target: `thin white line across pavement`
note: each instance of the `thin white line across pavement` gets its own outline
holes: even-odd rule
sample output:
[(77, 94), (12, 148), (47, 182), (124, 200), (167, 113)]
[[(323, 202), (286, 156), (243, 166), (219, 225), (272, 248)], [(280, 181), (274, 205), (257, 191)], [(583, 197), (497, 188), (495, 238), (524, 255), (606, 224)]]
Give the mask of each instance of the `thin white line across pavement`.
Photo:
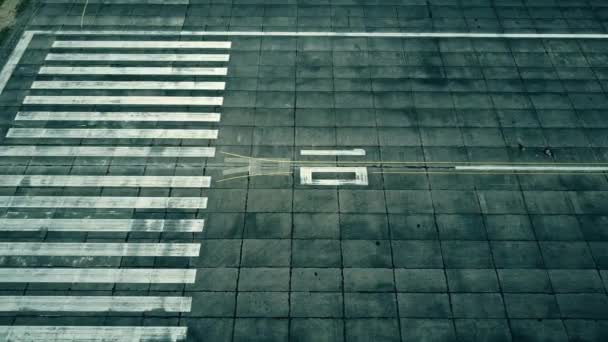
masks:
[(74, 175), (0, 175), (0, 186), (7, 187), (149, 187), (190, 188), (209, 188), (212, 177), (207, 176), (96, 176)]
[(68, 81), (64, 80), (62, 81), (34, 81), (31, 87), (33, 89), (94, 89), (117, 90), (123, 90), (127, 89), (132, 90), (225, 90), (225, 82), (214, 82), (176, 81)]
[(205, 209), (207, 206), (207, 197), (133, 197), (111, 196), (9, 196), (0, 196), (0, 207), (5, 208), (91, 208), (105, 209), (122, 208), (147, 209)]
[(0, 326), (0, 340), (14, 342), (72, 342), (76, 341), (97, 342), (157, 342), (161, 341), (166, 342), (176, 342), (186, 339), (187, 327), (161, 327), (157, 326), (151, 327), (125, 326), (25, 326), (12, 325), (14, 326)]
[(23, 99), (23, 104), (36, 105), (124, 105), (155, 106), (221, 106), (223, 103), (223, 97), (203, 96), (195, 96), (191, 97), (185, 96), (44, 96), (28, 95)]
[(138, 296), (0, 296), (0, 311), (5, 312), (25, 311), (42, 312), (145, 312), (153, 311), (174, 312), (189, 312), (191, 309), (191, 298), (187, 297), (160, 297)]
[(100, 269), (88, 268), (0, 268), (0, 283), (123, 283), (156, 284), (191, 284), (195, 282), (196, 273), (196, 269), (145, 269), (141, 268), (133, 269), (116, 269), (104, 268)]
[(217, 67), (103, 67), (99, 66), (81, 67), (42, 66), (39, 71), (39, 74), (52, 75), (151, 75), (174, 76), (227, 76), (227, 68)]
[(101, 157), (106, 158), (121, 157), (144, 158), (148, 157), (169, 158), (210, 158), (215, 156), (215, 147), (193, 147), (135, 146), (64, 146), (24, 145), (10, 146), (4, 145), (0, 147), (0, 157)]
[(195, 112), (90, 112), (58, 111), (23, 111), (16, 114), (15, 121), (104, 121), (153, 122), (219, 122), (221, 117), (221, 113)]
[(88, 40), (75, 40), (69, 41), (63, 40), (53, 41), (52, 48), (68, 48), (85, 49), (89, 48), (94, 49), (104, 48), (113, 49), (231, 49), (231, 42), (227, 41), (137, 41), (129, 40), (125, 41), (107, 40), (92, 41)]
[(513, 165), (473, 165), (455, 166), (454, 169), (460, 171), (529, 171), (540, 172), (544, 171), (549, 172), (604, 172), (608, 171), (608, 166), (583, 166), (585, 165), (577, 166), (549, 166), (531, 165), (527, 166)]
[(7, 138), (47, 138), (98, 139), (217, 139), (218, 131), (214, 129), (92, 129), (86, 128), (82, 129), (70, 128), (51, 129), (43, 128), (10, 128), (6, 135)]
[(228, 54), (177, 54), (155, 53), (147, 54), (125, 53), (49, 53), (44, 60), (51, 61), (120, 61), (157, 62), (228, 62), (230, 58)]
[(200, 244), (194, 243), (85, 243), (18, 242), (17, 242), (0, 242), (0, 256), (126, 256), (149, 257), (195, 257), (199, 255), (200, 251)]
[(74, 232), (182, 232), (188, 232), (199, 233), (203, 231), (204, 227), (204, 219), (185, 220), (139, 219), (134, 220), (128, 219), (10, 219), (4, 218), (0, 220), (0, 231), (51, 231)]

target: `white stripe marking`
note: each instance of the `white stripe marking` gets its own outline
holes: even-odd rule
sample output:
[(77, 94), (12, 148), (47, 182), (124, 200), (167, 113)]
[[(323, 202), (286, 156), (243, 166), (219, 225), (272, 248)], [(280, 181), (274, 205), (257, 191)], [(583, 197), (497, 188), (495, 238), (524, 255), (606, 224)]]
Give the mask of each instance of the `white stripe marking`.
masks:
[(455, 166), (455, 170), (464, 171), (560, 171), (583, 172), (601, 172), (608, 171), (608, 167), (602, 166), (519, 166), (497, 165), (477, 165), (473, 166)]
[(199, 233), (203, 231), (204, 227), (204, 220), (140, 220), (118, 219), (0, 219), (0, 231), (48, 231), (83, 232), (87, 231), (96, 232), (194, 232)]
[(123, 54), (115, 53), (50, 53), (44, 58), (48, 61), (133, 61), (156, 62), (229, 62), (229, 54), (133, 54), (127, 53)]
[(185, 243), (52, 243), (44, 242), (40, 243), (28, 242), (10, 242), (6, 243), (0, 243), (0, 256), (130, 256), (153, 257), (194, 257), (199, 255), (200, 249), (200, 244), (193, 243), (189, 244)]
[(175, 342), (185, 339), (187, 334), (187, 327), (148, 327), (126, 326), (17, 326), (0, 326), (0, 340), (14, 342), (72, 342), (76, 341), (99, 342), (156, 342), (160, 341), (171, 342)]
[(205, 176), (94, 176), (72, 175), (0, 175), (0, 186), (13, 187), (119, 187), (158, 187), (181, 188), (208, 188), (210, 185), (211, 177)]
[(225, 82), (199, 82), (185, 81), (173, 82), (151, 81), (34, 81), (31, 87), (33, 89), (118, 89), (143, 90), (151, 90), (155, 89), (164, 90), (225, 90)]
[(45, 105), (138, 105), (147, 106), (152, 105), (171, 106), (221, 106), (223, 103), (223, 97), (197, 97), (175, 96), (26, 96), (23, 102), (24, 104)]
[(77, 48), (81, 49), (92, 48), (101, 48), (118, 49), (122, 48), (131, 49), (231, 49), (231, 42), (215, 41), (115, 41), (111, 40), (105, 41), (92, 41), (82, 40), (64, 41), (60, 40), (58, 41), (54, 41), (52, 47), (55, 48)]
[(28, 111), (26, 112), (18, 112), (15, 118), (16, 121), (127, 121), (131, 122), (135, 121), (156, 122), (162, 121), (175, 122), (219, 122), (221, 118), (221, 113), (191, 112), (66, 112), (60, 111), (56, 112), (46, 111)]
[(218, 130), (196, 129), (75, 129), (69, 128), (57, 129), (35, 128), (10, 128), (6, 136), (8, 138), (54, 138), (99, 139), (217, 139), (218, 134)]
[(99, 66), (83, 67), (70, 67), (48, 66), (42, 66), (39, 71), (39, 74), (56, 75), (148, 75), (179, 76), (227, 76), (227, 68), (215, 67), (103, 67)]
[(105, 157), (109, 158), (116, 157), (160, 157), (171, 158), (175, 157), (184, 158), (210, 158), (215, 156), (215, 147), (164, 147), (160, 146), (150, 147), (127, 146), (123, 147), (89, 146), (0, 146), (0, 156), (5, 157), (28, 157), (32, 156), (37, 157)]
[(117, 269), (73, 268), (0, 268), (0, 283), (140, 283), (149, 284), (153, 283), (174, 284), (194, 283), (196, 276), (196, 270), (184, 269)]
[[(368, 185), (368, 181), (367, 168), (363, 167), (300, 167), (300, 180), (302, 185), (315, 185), (330, 186), (353, 185), (365, 186)], [(314, 179), (312, 175), (316, 173), (350, 173), (354, 174), (354, 179)]]
[(300, 153), (301, 155), (314, 156), (365, 156), (367, 152), (363, 149), (353, 149), (349, 150), (301, 150)]
[(25, 31), (22, 35), (19, 41), (15, 47), (12, 52), (0, 73), (0, 93), (2, 93), (12, 74), (20, 60), (25, 51), (29, 45), (35, 33), (29, 31)]
[(0, 296), (0, 311), (7, 312), (21, 311), (50, 312), (142, 312), (154, 311), (175, 312), (189, 312), (191, 309), (191, 298), (187, 297), (157, 297), (135, 296)]
[(0, 196), (0, 207), (27, 208), (101, 208), (109, 209), (114, 208), (158, 209), (205, 209), (207, 205), (207, 197), (118, 197), (108, 196), (104, 197), (84, 196)]

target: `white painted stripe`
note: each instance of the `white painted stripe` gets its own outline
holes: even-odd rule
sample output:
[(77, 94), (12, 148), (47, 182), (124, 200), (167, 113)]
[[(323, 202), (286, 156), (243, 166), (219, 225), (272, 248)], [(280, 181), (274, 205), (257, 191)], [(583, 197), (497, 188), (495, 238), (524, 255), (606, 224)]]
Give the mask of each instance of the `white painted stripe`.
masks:
[(33, 37), (34, 33), (29, 31), (25, 31), (22, 35), (19, 41), (13, 50), (7, 61), (2, 69), (0, 73), (0, 93), (2, 93), (12, 74), (20, 60), (25, 51), (29, 45)]
[(127, 61), (150, 62), (229, 62), (229, 54), (136, 54), (126, 53), (122, 54), (118, 53), (50, 53), (44, 58), (48, 61)]
[(223, 103), (223, 97), (197, 97), (175, 96), (26, 96), (23, 102), (24, 104), (43, 105), (136, 105), (149, 106), (153, 105), (168, 106), (221, 106)]
[(15, 118), (16, 121), (130, 121), (128, 122), (136, 121), (157, 122), (161, 121), (178, 122), (219, 122), (221, 118), (221, 113), (191, 112), (68, 112), (60, 111), (56, 112), (46, 111), (27, 111), (25, 112), (18, 112)]
[(131, 41), (133, 40), (126, 41), (104, 40), (99, 41), (77, 40), (65, 41), (64, 40), (53, 41), (52, 48), (72, 48), (85, 49), (89, 48), (128, 49), (231, 49), (231, 42), (227, 41)]
[(87, 231), (96, 232), (194, 232), (199, 233), (203, 231), (204, 227), (204, 220), (141, 220), (119, 219), (0, 219), (0, 231), (52, 231), (75, 232), (83, 232)]
[(48, 34), (67, 35), (118, 35), (151, 36), (173, 35), (178, 36), (276, 36), (299, 37), (366, 37), (373, 38), (377, 37), (392, 38), (492, 38), (515, 39), (608, 39), (608, 34), (598, 33), (487, 33), (465, 32), (345, 32), (325, 31), (307, 32), (285, 31), (188, 31), (154, 30), (126, 30), (122, 31), (118, 30), (85, 30), (81, 31), (75, 30), (41, 30), (28, 32)]
[(195, 82), (187, 81), (173, 82), (151, 81), (34, 81), (31, 87), (33, 89), (119, 89), (142, 90), (160, 89), (161, 90), (225, 90), (225, 82)]
[(73, 175), (0, 175), (0, 186), (13, 187), (119, 187), (149, 187), (192, 188), (208, 188), (210, 185), (211, 177), (205, 176), (95, 176)]
[[(330, 186), (353, 185), (364, 186), (368, 185), (368, 176), (366, 167), (300, 167), (300, 181), (302, 185), (313, 185)], [(354, 179), (314, 179), (315, 172), (317, 174), (322, 173), (341, 173), (354, 174)]]
[(151, 209), (205, 209), (207, 205), (207, 197), (121, 197), (107, 196), (103, 197), (85, 196), (0, 196), (0, 207), (47, 208), (124, 208)]
[(76, 341), (97, 342), (157, 342), (161, 341), (166, 342), (175, 342), (185, 339), (187, 334), (187, 327), (148, 327), (126, 326), (20, 326), (0, 326), (0, 340), (14, 342), (72, 342)]
[(56, 243), (44, 242), (40, 243), (28, 242), (10, 242), (6, 243), (0, 243), (0, 256), (129, 256), (152, 257), (194, 257), (199, 255), (200, 249), (200, 244), (192, 243), (189, 244), (185, 243)]
[(140, 268), (134, 269), (81, 268), (0, 268), (0, 283), (141, 283), (190, 284), (195, 282), (196, 270), (182, 269), (144, 269)]
[(455, 170), (466, 171), (558, 171), (581, 172), (603, 172), (608, 171), (608, 167), (602, 166), (527, 166), (505, 165), (476, 165), (472, 166), (454, 166)]
[(95, 66), (71, 67), (49, 66), (42, 66), (39, 71), (39, 74), (54, 75), (151, 75), (174, 76), (227, 76), (227, 68), (217, 67), (107, 67)]
[(8, 138), (81, 138), (85, 139), (89, 138), (94, 139), (217, 139), (218, 131), (214, 129), (210, 130), (206, 129), (77, 129), (67, 128), (57, 129), (35, 128), (10, 128), (6, 136)]
[(206, 158), (215, 157), (215, 147), (170, 147), (156, 146), (152, 147), (138, 146), (126, 146), (122, 147), (104, 146), (5, 146), (0, 146), (0, 157), (28, 157), (32, 156), (37, 157), (109, 157), (153, 157)]
[(191, 298), (187, 297), (162, 297), (140, 296), (0, 296), (0, 311), (6, 312), (21, 311), (52, 312), (142, 312), (154, 311), (175, 312), (189, 312), (191, 309)]
[(300, 153), (301, 155), (314, 156), (365, 156), (367, 152), (363, 149), (353, 149), (349, 150), (301, 150)]

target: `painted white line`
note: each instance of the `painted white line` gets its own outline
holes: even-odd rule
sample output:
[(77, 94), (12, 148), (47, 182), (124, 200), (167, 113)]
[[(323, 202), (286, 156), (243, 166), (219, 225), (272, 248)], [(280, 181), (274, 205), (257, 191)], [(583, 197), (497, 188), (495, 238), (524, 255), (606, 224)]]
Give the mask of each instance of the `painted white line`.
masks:
[(0, 157), (103, 157), (107, 158), (118, 157), (152, 157), (175, 158), (210, 158), (215, 156), (215, 147), (173, 147), (153, 146), (155, 147), (135, 146), (114, 147), (110, 146), (5, 146), (0, 146)]
[(198, 129), (74, 129), (70, 128), (58, 129), (34, 128), (10, 128), (6, 136), (8, 138), (54, 138), (87, 139), (217, 139), (218, 134), (218, 130)]
[(454, 166), (455, 170), (464, 171), (558, 171), (581, 172), (603, 172), (608, 171), (608, 167), (602, 166), (519, 166), (497, 165), (480, 165), (470, 166)]
[(151, 219), (147, 220), (113, 219), (0, 219), (0, 231), (42, 231), (84, 232), (88, 231), (93, 232), (194, 232), (199, 233), (203, 231), (204, 227), (204, 220), (155, 220)]
[(221, 118), (221, 113), (193, 112), (68, 112), (60, 111), (56, 112), (46, 111), (27, 111), (23, 112), (18, 112), (15, 118), (16, 121), (127, 121), (131, 122), (135, 121), (156, 122), (168, 121), (169, 122), (219, 122)]
[(227, 76), (227, 68), (217, 67), (102, 67), (100, 66), (80, 67), (41, 66), (38, 74), (51, 75), (151, 75), (174, 76)]
[(193, 31), (149, 30), (101, 30), (97, 31), (93, 30), (60, 30), (54, 31), (50, 30), (30, 31), (30, 32), (61, 35), (122, 35), (145, 36), (160, 36), (164, 35), (185, 36), (276, 36), (299, 37), (366, 37), (373, 38), (377, 37), (392, 38), (492, 38), (515, 39), (608, 39), (608, 34), (582, 33), (485, 33), (463, 32), (341, 32), (329, 31), (307, 32), (283, 31)]
[(103, 40), (99, 41), (77, 40), (68, 41), (58, 40), (53, 42), (52, 48), (70, 48), (85, 49), (89, 48), (94, 49), (102, 48), (115, 49), (231, 49), (231, 42), (227, 41), (130, 41)]
[(20, 60), (25, 51), (29, 45), (33, 37), (34, 33), (29, 31), (25, 31), (22, 35), (19, 41), (12, 52), (0, 73), (0, 93), (2, 93), (12, 74)]
[[(363, 167), (300, 167), (300, 180), (302, 185), (316, 185), (329, 186), (352, 185), (364, 186), (368, 185), (368, 181), (367, 168)], [(313, 174), (322, 174), (324, 173), (332, 173), (336, 174), (340, 173), (353, 174), (355, 178), (351, 179), (314, 179)]]
[(94, 176), (72, 175), (0, 175), (0, 186), (11, 187), (112, 187), (158, 187), (181, 188), (209, 188), (212, 177), (204, 176)]
[(199, 82), (185, 81), (173, 82), (151, 81), (34, 81), (31, 87), (33, 89), (111, 89), (148, 90), (158, 89), (161, 90), (225, 90), (225, 82)]
[(301, 155), (312, 156), (365, 156), (367, 152), (363, 149), (353, 149), (349, 150), (301, 150), (300, 153)]
[(139, 283), (190, 284), (195, 282), (196, 270), (182, 269), (112, 269), (102, 268), (100, 269), (88, 268), (0, 268), (0, 283)]
[(143, 312), (153, 311), (174, 312), (189, 312), (191, 309), (191, 298), (187, 297), (159, 297), (137, 296), (0, 296), (0, 311), (5, 312), (23, 311), (46, 312)]
[(14, 342), (72, 342), (76, 341), (97, 342), (156, 342), (160, 341), (169, 342), (176, 342), (180, 340), (185, 340), (187, 333), (187, 327), (147, 327), (125, 326), (20, 326), (12, 325), (14, 326), (0, 326), (0, 340)]
[(44, 60), (51, 61), (127, 61), (150, 62), (229, 62), (229, 54), (136, 54), (126, 53), (122, 54), (116, 53), (49, 53)]
[(0, 207), (7, 208), (11, 207), (16, 208), (98, 208), (102, 209), (119, 208), (154, 209), (205, 209), (207, 205), (207, 197), (119, 197), (107, 196), (103, 197), (85, 196), (0, 196)]
[(24, 104), (39, 105), (132, 105), (151, 106), (155, 105), (166, 106), (221, 106), (223, 103), (223, 97), (197, 97), (175, 96), (26, 96), (23, 102)]
[(44, 242), (40, 243), (28, 242), (10, 242), (6, 243), (0, 243), (0, 256), (130, 256), (153, 257), (194, 257), (199, 255), (200, 251), (200, 244), (193, 243), (189, 244), (185, 243), (50, 243)]

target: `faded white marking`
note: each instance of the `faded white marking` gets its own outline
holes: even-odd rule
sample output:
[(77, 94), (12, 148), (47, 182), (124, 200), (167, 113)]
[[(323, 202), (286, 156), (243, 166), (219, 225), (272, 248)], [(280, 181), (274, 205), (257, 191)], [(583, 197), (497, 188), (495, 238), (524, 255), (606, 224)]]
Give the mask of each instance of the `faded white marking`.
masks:
[(148, 327), (126, 326), (27, 326), (12, 325), (14, 326), (0, 326), (0, 340), (14, 342), (72, 342), (76, 341), (99, 342), (157, 342), (161, 341), (166, 342), (175, 342), (185, 339), (187, 334), (187, 327)]
[(11, 187), (117, 187), (156, 187), (160, 188), (164, 187), (175, 188), (208, 188), (210, 185), (211, 177), (205, 176), (95, 176), (73, 175), (0, 175), (0, 186)]
[(126, 53), (122, 54), (116, 53), (49, 53), (45, 59), (49, 61), (131, 61), (154, 62), (229, 62), (229, 54), (138, 54)]
[(191, 309), (191, 298), (187, 297), (162, 297), (140, 296), (0, 296), (0, 311), (7, 312), (23, 311), (46, 312), (144, 312), (154, 311), (175, 312), (189, 312)]
[(182, 284), (195, 282), (196, 270), (192, 269), (148, 269), (140, 268), (134, 269), (80, 268), (0, 268), (0, 283), (143, 283)]
[(27, 208), (122, 208), (153, 209), (205, 209), (207, 205), (207, 197), (121, 197), (107, 196), (103, 197), (87, 196), (0, 196), (0, 207)]
[(608, 171), (608, 167), (604, 166), (531, 166), (509, 165), (468, 165), (464, 166), (455, 166), (454, 169), (461, 171), (557, 171), (580, 172), (603, 172)]
[(34, 81), (31, 87), (33, 89), (111, 89), (151, 90), (155, 89), (164, 90), (225, 90), (225, 82), (214, 82), (170, 81), (67, 81)]
[(23, 112), (18, 112), (15, 118), (16, 121), (127, 121), (131, 122), (135, 121), (156, 122), (162, 121), (177, 122), (219, 122), (221, 117), (221, 113), (193, 112), (70, 112), (60, 111), (56, 112), (46, 111), (27, 111)]
[(67, 128), (57, 129), (35, 128), (10, 128), (6, 136), (8, 138), (68, 138), (85, 139), (89, 138), (98, 139), (217, 139), (218, 131), (214, 129), (120, 129), (86, 129)]
[(365, 149), (353, 149), (349, 150), (301, 150), (300, 153), (301, 155), (312, 156), (365, 156), (366, 154)]
[(221, 106), (223, 103), (223, 97), (198, 97), (176, 96), (26, 96), (22, 104), (39, 105), (133, 105), (150, 106), (154, 105), (167, 106)]
[(0, 256), (130, 256), (153, 257), (194, 257), (199, 255), (200, 249), (200, 244), (194, 243), (189, 244), (185, 243), (58, 243), (44, 242), (40, 243), (32, 242), (10, 242), (6, 243), (0, 243)]
[(199, 233), (203, 231), (204, 227), (204, 220), (141, 220), (119, 219), (0, 219), (0, 231), (53, 231), (76, 232), (84, 231), (99, 232), (195, 232)]
[[(329, 186), (352, 185), (364, 186), (368, 184), (367, 168), (363, 167), (300, 167), (300, 180), (302, 185), (316, 185)], [(314, 173), (350, 173), (354, 174), (354, 179), (314, 179)]]
[(145, 41), (126, 41), (104, 40), (99, 41), (77, 40), (67, 41), (61, 40), (53, 41), (52, 48), (73, 48), (84, 49), (89, 48), (96, 49), (100, 48), (117, 49), (123, 48), (130, 49), (231, 49), (231, 42), (227, 41)]
[(0, 93), (2, 93), (25, 51), (29, 45), (35, 33), (30, 31), (25, 31), (22, 35), (19, 41), (13, 50), (7, 61), (2, 69), (0, 73)]
[(5, 146), (0, 146), (0, 156), (5, 157), (94, 157), (137, 157), (194, 158), (201, 157), (208, 158), (215, 156), (215, 147), (170, 147), (156, 146), (152, 147), (140, 146), (126, 146), (122, 147), (104, 146)]
[(137, 75), (190, 76), (223, 76), (227, 75), (227, 68), (217, 67), (107, 67), (95, 66), (71, 67), (49, 66), (42, 66), (39, 71), (40, 74), (53, 75)]

